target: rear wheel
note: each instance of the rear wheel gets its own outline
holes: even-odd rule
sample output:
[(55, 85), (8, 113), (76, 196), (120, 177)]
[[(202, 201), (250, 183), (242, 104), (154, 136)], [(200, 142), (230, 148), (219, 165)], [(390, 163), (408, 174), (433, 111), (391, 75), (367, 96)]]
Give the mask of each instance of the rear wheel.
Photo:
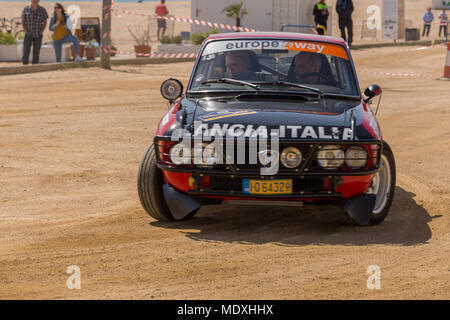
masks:
[[(387, 143), (383, 141), (383, 152), (381, 156), (380, 169), (374, 177), (370, 186), (367, 191), (367, 194), (372, 194), (376, 195), (375, 205), (371, 215), (369, 225), (375, 225), (381, 223), (388, 215), (394, 196), (396, 181), (396, 173), (395, 160), (391, 149)], [(350, 223), (357, 225), (348, 215), (347, 217)]]
[(156, 156), (153, 143), (151, 144), (145, 153), (139, 168), (137, 185), (140, 201), (143, 207), (151, 217), (160, 221), (171, 221), (184, 220), (193, 216), (197, 210), (182, 219), (176, 219), (171, 213), (165, 201), (163, 190), (163, 186), (165, 182), (162, 171), (157, 166)]

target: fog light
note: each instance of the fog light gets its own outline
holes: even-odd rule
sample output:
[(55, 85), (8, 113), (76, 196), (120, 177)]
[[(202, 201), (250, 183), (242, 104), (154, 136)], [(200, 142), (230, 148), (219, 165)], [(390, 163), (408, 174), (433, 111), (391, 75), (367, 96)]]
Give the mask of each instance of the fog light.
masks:
[(345, 162), (348, 167), (352, 169), (358, 169), (366, 166), (368, 159), (368, 155), (365, 149), (361, 147), (351, 147), (346, 150), (345, 155)]
[(340, 167), (343, 163), (344, 161), (344, 152), (339, 146), (335, 145), (328, 145), (321, 148), (317, 155), (317, 160), (319, 164), (322, 168), (329, 169), (336, 169)]
[(302, 154), (299, 149), (298, 149), (294, 147), (290, 147), (286, 148), (282, 151), (280, 159), (281, 159), (281, 163), (287, 168), (295, 168), (299, 166), (302, 160)]

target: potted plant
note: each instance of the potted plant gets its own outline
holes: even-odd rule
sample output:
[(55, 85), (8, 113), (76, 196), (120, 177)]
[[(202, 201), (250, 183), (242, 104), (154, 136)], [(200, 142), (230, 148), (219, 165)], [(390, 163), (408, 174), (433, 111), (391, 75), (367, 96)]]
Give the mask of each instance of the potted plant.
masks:
[(86, 32), (86, 36), (87, 44), (85, 48), (86, 58), (88, 60), (95, 60), (96, 53), (96, 49), (98, 46), (98, 42), (96, 41), (93, 28), (88, 28)]
[[(95, 41), (97, 40), (93, 40), (89, 42), (88, 43), (85, 48), (86, 59), (89, 60), (95, 60), (96, 52), (98, 45), (98, 43)], [(96, 43), (97, 45), (95, 45)]]
[(129, 25), (128, 28), (129, 31), (136, 43), (135, 47), (134, 45), (136, 57), (142, 57), (149, 56), (151, 52), (150, 39), (150, 24), (148, 23), (146, 28), (145, 28), (141, 26), (136, 26), (133, 32)]
[(5, 61), (18, 61), (20, 60), (20, 56), (18, 52), (17, 40), (9, 33), (1, 33), (0, 31), (0, 60)]

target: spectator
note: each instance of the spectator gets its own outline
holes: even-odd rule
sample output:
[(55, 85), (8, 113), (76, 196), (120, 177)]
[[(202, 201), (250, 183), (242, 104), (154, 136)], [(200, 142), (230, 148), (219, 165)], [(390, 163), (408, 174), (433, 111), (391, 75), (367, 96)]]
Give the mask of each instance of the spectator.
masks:
[(78, 39), (71, 33), (72, 25), (70, 18), (65, 13), (64, 7), (60, 3), (56, 3), (54, 9), (54, 13), (50, 21), (49, 29), (54, 32), (53, 37), (53, 44), (55, 52), (57, 62), (61, 62), (61, 55), (63, 43), (71, 42), (73, 44), (76, 57), (75, 56), (75, 61), (80, 62), (83, 60), (79, 55), (79, 46)]
[[(157, 38), (159, 42), (164, 36), (166, 29), (166, 19), (162, 18), (158, 18), (157, 21), (158, 28), (157, 29)], [(165, 4), (165, 0), (161, 0), (161, 2), (160, 3), (156, 5), (155, 11), (156, 15), (163, 17), (163, 16), (167, 16), (169, 12)]]
[(429, 36), (430, 28), (431, 24), (434, 19), (433, 13), (431, 12), (431, 8), (430, 6), (424, 14), (423, 17), (424, 26), (423, 30), (422, 37), (426, 34), (427, 38)]
[(325, 4), (325, 0), (320, 0), (319, 2), (314, 5), (313, 14), (315, 18), (316, 29), (317, 31), (320, 35), (324, 35), (326, 34), (327, 24), (327, 20), (329, 15), (328, 8), (327, 4)]
[(447, 34), (448, 17), (444, 8), (440, 14), (439, 13), (440, 24), (439, 33), (439, 37), (441, 36), (441, 32), (443, 29), (443, 34), (444, 38)]
[[(338, 14), (339, 18), (339, 27), (341, 32), (341, 36), (344, 40), (348, 42), (350, 47), (352, 43), (353, 33), (353, 25), (351, 16), (354, 9), (353, 5), (352, 0), (338, 0), (336, 6), (336, 10)], [(348, 38), (346, 35), (345, 28), (347, 28)]]
[(42, 36), (47, 24), (48, 14), (44, 7), (39, 6), (39, 0), (31, 0), (31, 5), (27, 6), (23, 9), (22, 16), (22, 25), (25, 35), (23, 45), (23, 54), (22, 61), (25, 66), (29, 63), (29, 58), (31, 47), (33, 45), (33, 53), (32, 64), (36, 64), (39, 63), (39, 58), (40, 50), (42, 42)]

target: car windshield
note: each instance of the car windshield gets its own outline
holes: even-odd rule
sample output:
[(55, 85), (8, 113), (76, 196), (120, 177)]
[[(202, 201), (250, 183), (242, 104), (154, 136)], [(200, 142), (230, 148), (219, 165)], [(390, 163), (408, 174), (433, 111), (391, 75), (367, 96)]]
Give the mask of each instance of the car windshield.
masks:
[(205, 47), (193, 75), (189, 89), (190, 92), (203, 91), (252, 91), (256, 90), (312, 92), (303, 86), (316, 89), (325, 93), (359, 96), (352, 65), (344, 47), (336, 44), (309, 41), (295, 40), (251, 39), (249, 40), (224, 40), (208, 42)]

